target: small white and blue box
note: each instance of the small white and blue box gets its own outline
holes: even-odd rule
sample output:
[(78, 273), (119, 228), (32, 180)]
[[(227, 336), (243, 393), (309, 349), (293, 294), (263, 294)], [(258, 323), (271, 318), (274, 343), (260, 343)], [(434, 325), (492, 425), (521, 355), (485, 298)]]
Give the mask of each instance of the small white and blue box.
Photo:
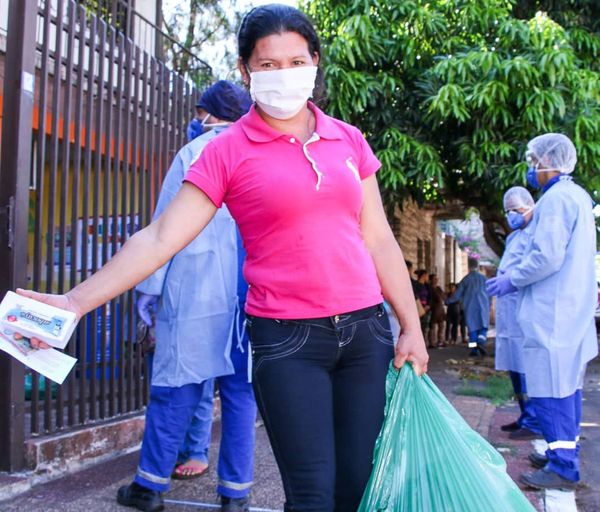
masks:
[(29, 338), (34, 337), (43, 341), (55, 348), (63, 349), (67, 344), (77, 324), (75, 313), (62, 309), (28, 298), (19, 295), (9, 290), (0, 304), (0, 327), (5, 335), (10, 335), (17, 333)]

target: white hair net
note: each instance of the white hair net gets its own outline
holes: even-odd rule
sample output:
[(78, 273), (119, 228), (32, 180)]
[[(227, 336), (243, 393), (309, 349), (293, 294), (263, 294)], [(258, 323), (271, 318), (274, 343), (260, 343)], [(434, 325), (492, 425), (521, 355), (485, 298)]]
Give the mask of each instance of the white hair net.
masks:
[(535, 203), (533, 198), (530, 193), (526, 188), (519, 186), (514, 186), (507, 190), (508, 191), (504, 194), (503, 203), (505, 211), (523, 208), (533, 208)]
[(556, 170), (562, 173), (569, 174), (573, 172), (577, 161), (576, 150), (575, 146), (569, 138), (563, 134), (549, 133), (534, 138), (528, 143), (526, 156), (529, 163), (532, 158), (536, 160), (542, 168)]

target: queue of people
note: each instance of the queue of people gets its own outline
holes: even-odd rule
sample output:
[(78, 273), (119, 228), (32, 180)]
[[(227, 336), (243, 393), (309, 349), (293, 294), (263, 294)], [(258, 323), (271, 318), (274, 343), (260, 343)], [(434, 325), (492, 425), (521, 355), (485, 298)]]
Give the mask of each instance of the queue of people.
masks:
[[(459, 332), (462, 343), (467, 343), (465, 316), (465, 310), (463, 300), (463, 290), (457, 295), (458, 286), (451, 282), (445, 292), (439, 285), (439, 277), (435, 274), (429, 273), (424, 269), (419, 269), (414, 272), (416, 279), (411, 277), (411, 283), (413, 292), (420, 318), (420, 325), (428, 344), (429, 349), (445, 348), (450, 345), (457, 345)], [(410, 260), (404, 260), (410, 275), (413, 275), (413, 264)], [(469, 355), (477, 355), (476, 352)]]
[[(359, 129), (327, 115), (317, 107), (324, 89), (319, 38), (307, 17), (296, 8), (273, 4), (252, 9), (243, 19), (238, 33), (239, 70), (254, 105), (234, 85), (220, 82), (207, 90), (199, 106), (203, 112), (190, 129), (190, 137), (202, 133), (179, 152), (166, 178), (152, 224), (132, 236), (103, 268), (63, 296), (20, 290), (21, 294), (74, 312), (79, 317), (137, 285), (140, 316), (156, 329), (151, 395), (139, 465), (133, 483), (118, 490), (118, 503), (151, 512), (161, 510), (171, 474), (182, 476), (198, 473), (189, 460), (208, 464), (203, 449), (186, 450), (186, 435), (203, 429), (205, 445), (209, 421), (204, 414), (194, 426), (199, 408), (212, 396), (210, 380), (217, 377), (222, 403), (223, 430), (218, 468), (221, 511), (249, 511), (256, 402), (267, 431), (285, 489), (285, 511), (349, 512), (357, 509), (371, 471), (374, 445), (384, 417), (386, 373), (391, 359), (397, 369), (409, 361), (419, 376), (428, 370), (427, 347), (443, 346), (448, 338), (456, 342), (463, 315), (472, 355), (485, 354), (490, 304), (477, 260), (469, 260), (469, 274), (448, 294), (439, 287), (435, 276), (420, 268), (414, 280), (386, 219), (375, 175), (381, 166)], [(488, 292), (502, 296), (516, 291), (522, 338), (521, 366), (506, 363), (530, 395), (527, 404), (550, 447), (544, 469), (524, 480), (531, 485), (577, 482), (577, 440), (584, 364), (595, 355), (595, 332), (587, 321), (588, 290), (577, 271), (589, 271), (588, 253), (595, 238), (587, 210), (589, 197), (566, 176), (574, 170), (555, 156), (561, 144), (548, 146), (533, 139), (529, 156), (546, 193), (533, 211), (520, 262), (505, 266), (502, 275), (488, 283)], [(583, 293), (565, 305), (564, 291), (572, 282), (582, 283)], [(394, 340), (387, 314), (396, 318), (402, 330)], [(530, 424), (519, 418), (519, 428)]]

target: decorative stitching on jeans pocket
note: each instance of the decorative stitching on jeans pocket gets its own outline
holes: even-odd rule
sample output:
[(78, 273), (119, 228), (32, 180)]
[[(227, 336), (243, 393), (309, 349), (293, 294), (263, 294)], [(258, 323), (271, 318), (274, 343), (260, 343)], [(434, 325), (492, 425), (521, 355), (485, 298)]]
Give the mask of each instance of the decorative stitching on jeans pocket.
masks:
[[(278, 360), (291, 355), (297, 352), (305, 345), (310, 333), (310, 326), (303, 324), (297, 324), (297, 329), (294, 330), (294, 333), (299, 333), (295, 340), (288, 339), (286, 342), (289, 346), (284, 348), (280, 353), (268, 354), (257, 357), (254, 366), (254, 371), (258, 371), (263, 362)], [(281, 342), (275, 346), (281, 347)], [(255, 350), (253, 354), (257, 354)]]
[(297, 334), (300, 329), (301, 324), (297, 323), (285, 325), (293, 325), (293, 329), (289, 335), (282, 341), (276, 343), (272, 343), (256, 344), (256, 340), (250, 340), (252, 345), (253, 350), (269, 351), (269, 350), (278, 348), (292, 342), (297, 336)]
[(377, 318), (375, 316), (368, 318), (367, 323), (370, 331), (372, 335), (377, 341), (387, 345), (393, 345), (394, 343), (392, 331), (387, 329), (380, 324)]

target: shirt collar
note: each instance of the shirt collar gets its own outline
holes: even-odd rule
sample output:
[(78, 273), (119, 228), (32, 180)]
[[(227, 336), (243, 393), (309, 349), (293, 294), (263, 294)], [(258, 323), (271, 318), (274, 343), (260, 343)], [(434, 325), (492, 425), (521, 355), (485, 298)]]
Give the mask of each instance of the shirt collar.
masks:
[[(255, 104), (240, 120), (242, 129), (248, 138), (255, 142), (269, 142), (282, 137), (290, 135), (276, 130), (270, 126), (264, 121), (256, 110)], [(342, 134), (334, 119), (328, 116), (311, 102), (308, 102), (308, 106), (315, 115), (315, 131), (321, 139), (337, 140), (342, 139)]]

